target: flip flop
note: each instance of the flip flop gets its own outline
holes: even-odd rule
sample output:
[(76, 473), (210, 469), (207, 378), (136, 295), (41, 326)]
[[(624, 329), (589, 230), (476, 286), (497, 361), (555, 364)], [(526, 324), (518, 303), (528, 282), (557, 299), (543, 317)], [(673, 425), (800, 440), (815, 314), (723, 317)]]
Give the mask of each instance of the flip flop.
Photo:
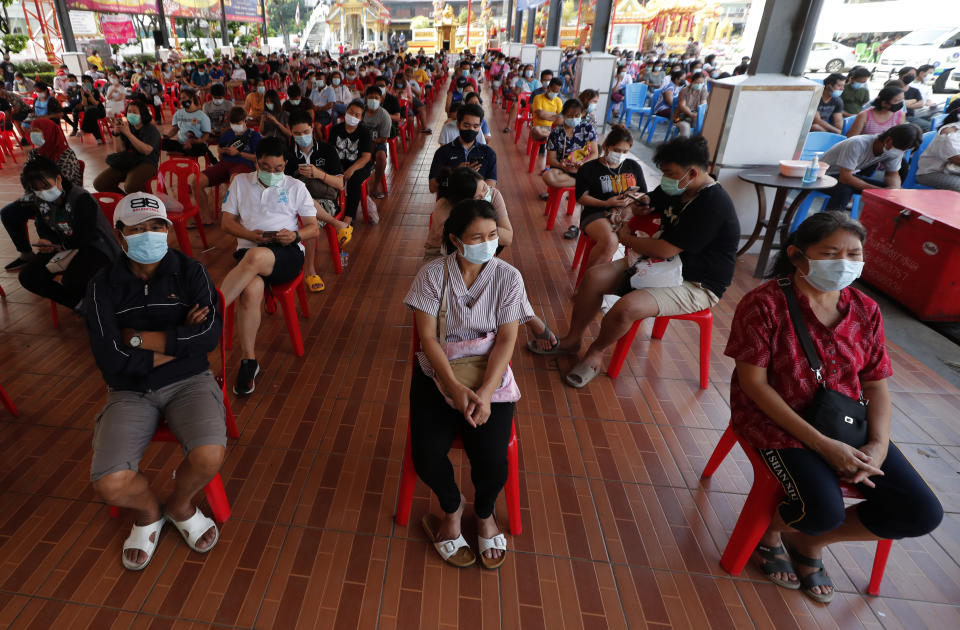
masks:
[[(158, 521), (142, 526), (134, 524), (129, 535), (123, 544), (121, 557), (123, 566), (128, 570), (137, 571), (143, 570), (149, 564), (153, 557), (159, 542), (160, 534), (167, 519), (162, 516)], [(124, 552), (130, 549), (146, 552), (147, 556), (146, 560), (140, 564), (136, 564), (128, 560)], [(153, 535), (153, 542), (149, 539)]]
[(527, 347), (534, 353), (549, 352), (554, 350), (559, 344), (559, 338), (548, 350), (544, 351), (535, 341), (536, 340), (549, 340), (551, 336), (555, 336), (550, 329), (545, 320), (544, 323), (544, 332), (539, 334), (534, 333), (534, 340), (528, 341)]
[[(165, 518), (171, 522), (181, 534), (186, 544), (193, 550), (199, 553), (203, 554), (207, 553), (215, 547), (219, 539), (219, 531), (214, 520), (205, 516), (199, 508), (195, 508), (194, 514), (189, 518), (183, 521), (178, 521), (168, 514), (165, 514)], [(196, 544), (200, 537), (212, 527), (215, 529), (215, 536), (213, 542), (205, 548), (199, 548)]]
[(584, 387), (591, 382), (599, 373), (600, 371), (583, 363), (578, 363), (565, 377), (565, 382), (572, 387), (579, 389)]
[(337, 236), (340, 248), (343, 248), (352, 239), (353, 231), (354, 229), (352, 225), (347, 225), (346, 227), (339, 230), (337, 230)]
[(304, 278), (304, 282), (308, 288), (309, 291), (315, 293), (323, 292), (325, 289), (325, 285), (321, 277), (315, 273)]
[(759, 567), (766, 577), (772, 582), (782, 587), (792, 590), (796, 590), (800, 588), (800, 582), (792, 582), (788, 580), (783, 580), (773, 576), (777, 573), (791, 573), (800, 576), (797, 572), (790, 561), (776, 557), (779, 555), (787, 555), (787, 551), (782, 544), (776, 547), (771, 547), (760, 544), (757, 545), (756, 552), (764, 561)]
[(564, 234), (562, 235), (564, 239), (571, 240), (576, 239), (579, 235), (580, 231), (579, 227), (575, 225), (570, 225)]
[[(819, 569), (819, 570), (805, 576), (801, 576), (798, 572), (799, 583), (799, 587), (805, 595), (820, 603), (829, 603), (833, 598), (836, 592), (836, 588), (826, 571), (823, 564), (822, 559), (811, 558), (798, 553), (792, 546), (788, 546), (788, 551), (793, 561), (798, 564)], [(812, 592), (812, 588), (819, 586), (829, 586), (833, 589), (828, 593), (824, 594)]]
[(441, 525), (441, 518), (432, 514), (426, 514), (422, 519), (421, 524), (437, 552), (445, 562), (459, 568), (466, 568), (476, 563), (476, 556), (461, 534), (454, 540), (437, 541), (436, 537)]

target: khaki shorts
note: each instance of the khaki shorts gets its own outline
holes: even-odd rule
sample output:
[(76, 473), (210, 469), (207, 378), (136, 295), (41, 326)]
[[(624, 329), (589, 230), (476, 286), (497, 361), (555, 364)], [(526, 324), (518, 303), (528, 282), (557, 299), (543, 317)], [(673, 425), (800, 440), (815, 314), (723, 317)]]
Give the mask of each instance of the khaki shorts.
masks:
[(684, 281), (682, 285), (676, 287), (660, 288), (648, 288), (643, 290), (653, 297), (659, 308), (659, 316), (671, 316), (691, 313), (711, 308), (719, 302), (719, 298), (709, 290), (705, 288), (699, 283)]
[(97, 418), (93, 439), (94, 452), (91, 465), (91, 482), (110, 474), (125, 470), (137, 470), (144, 451), (150, 443), (161, 419), (165, 421), (187, 453), (199, 446), (210, 445), (226, 446), (225, 410), (222, 391), (211, 371), (207, 371), (153, 391), (143, 393), (125, 390), (113, 390), (109, 392), (106, 405)]

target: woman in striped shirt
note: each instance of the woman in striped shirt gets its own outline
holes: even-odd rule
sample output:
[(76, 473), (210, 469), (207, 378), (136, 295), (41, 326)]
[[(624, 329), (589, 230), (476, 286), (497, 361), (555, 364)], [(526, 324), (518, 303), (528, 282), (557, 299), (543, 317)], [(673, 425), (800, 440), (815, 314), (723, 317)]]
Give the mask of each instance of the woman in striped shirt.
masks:
[[(512, 429), (514, 405), (520, 396), (509, 364), (520, 325), (532, 317), (520, 271), (494, 256), (499, 242), (495, 210), (486, 200), (466, 199), (454, 205), (444, 225), (443, 240), (454, 252), (423, 265), (403, 302), (415, 313), (415, 325), (421, 341), (411, 385), (411, 437), (412, 457), (416, 471), (437, 496), (445, 515), (425, 515), (423, 525), (445, 561), (460, 567), (472, 565), (477, 558), (460, 534), (464, 502), (447, 454), (455, 437), (459, 434), (471, 463), (481, 563), (488, 568), (498, 568), (504, 561), (506, 542), (493, 517), (496, 498), (507, 479), (507, 447)], [(481, 384), (473, 389), (459, 381), (450, 360), (471, 356), (487, 356)]]

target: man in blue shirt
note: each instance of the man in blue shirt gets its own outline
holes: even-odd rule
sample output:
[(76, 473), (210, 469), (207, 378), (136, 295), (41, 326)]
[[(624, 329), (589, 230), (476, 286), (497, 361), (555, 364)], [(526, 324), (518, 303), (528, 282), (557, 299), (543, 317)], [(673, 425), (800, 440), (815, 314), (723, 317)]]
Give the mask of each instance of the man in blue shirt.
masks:
[(476, 170), (490, 186), (495, 186), (497, 178), (497, 157), (495, 152), (490, 146), (478, 144), (476, 139), (481, 130), (484, 113), (482, 108), (476, 104), (462, 105), (457, 114), (457, 120), (460, 137), (438, 148), (434, 155), (429, 174), (429, 191), (435, 193), (440, 185), (438, 179), (443, 169), (465, 166)]
[(204, 156), (212, 164), (216, 163), (206, 144), (211, 132), (211, 125), (210, 118), (201, 108), (201, 104), (196, 92), (191, 89), (182, 89), (180, 96), (181, 109), (177, 110), (171, 120), (173, 126), (161, 145), (162, 149), (172, 155), (181, 154), (196, 157)]

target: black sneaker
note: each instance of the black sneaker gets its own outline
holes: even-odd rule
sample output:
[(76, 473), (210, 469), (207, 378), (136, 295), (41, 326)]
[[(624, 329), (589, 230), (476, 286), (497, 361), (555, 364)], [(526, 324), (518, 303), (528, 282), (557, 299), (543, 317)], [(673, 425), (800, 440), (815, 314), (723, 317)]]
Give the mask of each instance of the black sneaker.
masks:
[(15, 270), (27, 264), (30, 261), (26, 260), (21, 254), (21, 256), (4, 266), (5, 271), (10, 271)]
[(255, 389), (255, 378), (260, 373), (258, 362), (254, 359), (243, 359), (238, 371), (237, 382), (233, 389), (234, 393), (238, 395), (250, 395)]

